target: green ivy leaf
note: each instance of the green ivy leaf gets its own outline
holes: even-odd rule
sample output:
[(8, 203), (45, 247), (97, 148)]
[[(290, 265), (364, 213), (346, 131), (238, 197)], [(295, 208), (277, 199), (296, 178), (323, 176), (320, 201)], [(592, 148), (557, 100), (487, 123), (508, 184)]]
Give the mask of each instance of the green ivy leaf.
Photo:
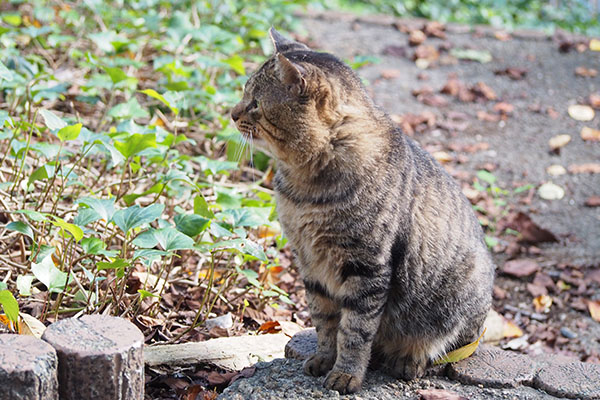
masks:
[(51, 222), (52, 224), (62, 229), (61, 230), (69, 232), (75, 239), (78, 243), (83, 237), (83, 230), (77, 225), (65, 222), (64, 220), (58, 217), (52, 216), (56, 220)]
[(16, 281), (16, 286), (18, 291), (19, 289), (19, 294), (22, 296), (30, 296), (31, 294), (31, 288), (32, 282), (35, 277), (32, 275), (18, 275)]
[(146, 149), (152, 147), (156, 147), (156, 135), (151, 133), (149, 134), (136, 134), (138, 133), (130, 135), (124, 142), (119, 141), (115, 141), (114, 146), (125, 158), (129, 158), (136, 154), (137, 154)]
[(94, 255), (101, 254), (106, 248), (106, 244), (101, 240), (95, 237), (87, 237), (89, 238), (84, 238), (81, 242), (82, 249), (85, 254), (90, 254)]
[(130, 265), (130, 264), (127, 260), (120, 258), (115, 258), (113, 261), (109, 262), (98, 262), (96, 267), (100, 270), (111, 269), (122, 270), (126, 267)]
[(138, 246), (145, 248), (153, 248), (158, 244), (165, 251), (172, 251), (193, 248), (195, 243), (193, 239), (177, 230), (173, 226), (160, 229), (151, 229), (139, 235), (132, 243)]
[(27, 224), (21, 221), (13, 221), (6, 225), (6, 229), (19, 232), (24, 235), (30, 237), (33, 241), (34, 237), (34, 233), (31, 227)]
[(477, 178), (491, 185), (495, 183), (497, 179), (496, 178), (493, 174), (485, 170), (478, 170), (476, 174)]
[[(13, 74), (11, 70), (9, 70), (0, 60), (0, 79), (2, 79), (10, 82), (11, 81), (13, 80)], [(4, 124), (0, 125), (0, 126), (1, 127)]]
[(190, 237), (195, 237), (206, 229), (210, 225), (211, 220), (195, 214), (179, 214), (175, 216), (174, 220), (177, 229)]
[(244, 59), (240, 56), (236, 54), (236, 55), (233, 56), (227, 59), (223, 60), (223, 62), (231, 67), (234, 71), (240, 75), (246, 75), (245, 69), (243, 63)]
[(18, 303), (10, 291), (6, 290), (0, 290), (0, 304), (9, 320), (16, 324), (18, 322), (19, 308)]
[(172, 112), (177, 115), (179, 111), (179, 110), (170, 103), (165, 97), (154, 90), (152, 89), (145, 89), (147, 90), (143, 90), (139, 91), (139, 92), (147, 95), (158, 100), (171, 109)]
[(194, 214), (196, 214), (209, 219), (213, 219), (216, 217), (213, 213), (209, 208), (208, 204), (206, 200), (202, 194), (200, 194), (194, 198)]
[(113, 221), (122, 231), (126, 233), (132, 229), (155, 220), (161, 215), (164, 209), (164, 204), (153, 204), (144, 208), (137, 205), (120, 210), (114, 213)]
[(112, 219), (115, 212), (115, 198), (103, 199), (94, 198), (88, 197), (84, 197), (86, 198), (79, 199), (76, 203), (85, 205), (96, 212), (105, 222), (110, 222)]
[(31, 270), (34, 276), (48, 288), (49, 292), (62, 292), (67, 284), (67, 273), (61, 271), (55, 266), (52, 258), (52, 254), (49, 254), (44, 257), (40, 263), (32, 262)]
[(214, 244), (210, 247), (214, 250), (234, 250), (246, 255), (253, 257), (262, 261), (267, 262), (266, 256), (262, 248), (257, 244), (247, 239), (238, 239), (240, 238), (226, 241), (222, 241)]
[(112, 67), (106, 67), (106, 66), (102, 68), (107, 72), (111, 79), (114, 85), (128, 78), (127, 74), (120, 68)]
[(63, 128), (67, 126), (67, 123), (55, 114), (49, 110), (41, 109), (40, 113), (44, 119), (46, 126), (51, 130), (58, 130)]
[(81, 123), (78, 123), (74, 125), (69, 125), (62, 128), (58, 131), (57, 135), (61, 142), (77, 139), (81, 131), (82, 125)]

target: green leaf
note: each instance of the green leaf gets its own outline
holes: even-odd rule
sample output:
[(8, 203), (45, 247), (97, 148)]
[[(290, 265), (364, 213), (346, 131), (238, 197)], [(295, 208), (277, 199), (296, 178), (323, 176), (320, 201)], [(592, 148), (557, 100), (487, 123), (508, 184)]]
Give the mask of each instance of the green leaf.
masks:
[(89, 238), (84, 238), (81, 242), (82, 249), (85, 254), (90, 254), (94, 255), (101, 254), (106, 248), (106, 244), (101, 240), (95, 237), (87, 237)]
[(211, 246), (211, 249), (216, 250), (234, 250), (244, 254), (266, 262), (267, 260), (266, 256), (262, 248), (257, 244), (249, 240), (245, 239), (231, 239), (233, 240), (223, 241), (216, 243)]
[(103, 199), (93, 198), (89, 197), (85, 197), (76, 201), (76, 203), (85, 205), (96, 212), (105, 222), (110, 222), (115, 212), (115, 198)]
[[(12, 81), (13, 79), (13, 74), (11, 70), (9, 70), (0, 60), (0, 79), (2, 79), (8, 81)], [(0, 126), (1, 128), (3, 124), (1, 124)]]
[(62, 292), (67, 284), (67, 273), (61, 271), (55, 267), (54, 262), (52, 258), (52, 254), (47, 254), (40, 263), (32, 262), (31, 270), (35, 277), (47, 287), (50, 292)]
[(269, 218), (273, 207), (244, 207), (246, 208), (230, 209), (224, 211), (219, 214), (219, 217), (226, 217), (227, 222), (235, 227), (250, 227), (252, 228), (264, 225), (268, 225), (270, 223)]
[(34, 221), (38, 222), (42, 222), (47, 220), (47, 218), (45, 214), (36, 211), (30, 210), (18, 210), (14, 212), (24, 214), (29, 218)]
[(485, 333), (486, 329), (484, 329), (479, 338), (475, 341), (460, 348), (450, 352), (444, 356), (434, 362), (434, 365), (438, 365), (443, 364), (457, 362), (461, 360), (465, 359), (472, 355), (477, 348), (481, 339)]
[(177, 115), (179, 111), (177, 108), (172, 105), (171, 104), (165, 97), (154, 90), (152, 89), (145, 89), (147, 90), (142, 90), (139, 92), (147, 95), (160, 101), (169, 108), (170, 108), (173, 113)]
[(210, 219), (216, 218), (215, 217), (213, 213), (209, 208), (208, 204), (206, 200), (202, 194), (200, 194), (194, 198), (194, 213), (201, 216)]
[(30, 237), (33, 241), (34, 237), (34, 233), (31, 227), (27, 224), (21, 221), (14, 221), (6, 225), (6, 229), (19, 232), (26, 236)]
[(103, 67), (103, 69), (107, 72), (111, 79), (114, 85), (128, 78), (127, 74), (120, 68), (112, 67)]
[(171, 251), (194, 248), (193, 247), (195, 243), (193, 239), (177, 230), (173, 226), (160, 229), (151, 229), (138, 236), (133, 242), (136, 246), (147, 248), (151, 248), (159, 244), (164, 251)]
[(237, 209), (241, 207), (242, 201), (242, 195), (232, 190), (227, 189), (223, 188), (214, 188), (217, 195), (216, 203), (224, 209), (228, 209), (232, 208)]
[(16, 324), (18, 322), (19, 308), (18, 303), (10, 291), (6, 290), (0, 290), (0, 304), (9, 320)]
[(156, 147), (156, 135), (151, 133), (149, 134), (140, 134), (136, 133), (131, 135), (123, 142), (119, 141), (115, 141), (114, 146), (125, 158), (129, 158), (136, 154), (137, 154), (146, 149), (152, 147)]
[(58, 217), (52, 216), (56, 220), (51, 222), (52, 224), (62, 229), (61, 230), (69, 232), (75, 239), (78, 243), (83, 237), (83, 230), (77, 225), (65, 222), (64, 220)]
[(7, 286), (5, 282), (0, 281), (0, 290), (6, 290), (7, 288)]
[(490, 248), (492, 248), (498, 245), (499, 241), (497, 238), (486, 235), (485, 234), (484, 238), (486, 245)]
[(63, 128), (67, 126), (66, 122), (52, 112), (41, 108), (40, 113), (44, 119), (46, 126), (51, 130), (58, 130)]
[(244, 59), (240, 56), (236, 54), (236, 55), (233, 56), (227, 59), (223, 60), (223, 62), (230, 66), (234, 71), (240, 75), (246, 75), (245, 69), (243, 63)]
[(140, 293), (140, 299), (142, 300), (149, 297), (153, 297), (158, 298), (159, 296), (148, 291), (141, 289), (140, 290), (139, 288), (138, 293)]
[(80, 208), (76, 216), (74, 217), (73, 222), (76, 226), (84, 227), (88, 225), (101, 219), (101, 216), (97, 212), (92, 209), (88, 208)]
[(113, 261), (109, 262), (98, 262), (96, 267), (100, 270), (111, 269), (119, 269), (121, 270), (130, 265), (130, 264), (127, 260), (120, 258), (115, 258)]
[(120, 210), (115, 213), (113, 217), (113, 222), (125, 233), (134, 228), (153, 221), (160, 217), (164, 209), (164, 204), (153, 204), (144, 208), (137, 205)]
[(31, 288), (32, 282), (35, 277), (32, 275), (18, 275), (16, 281), (16, 286), (19, 291), (20, 296), (30, 296), (31, 294)]
[(57, 135), (61, 142), (77, 139), (81, 131), (82, 125), (81, 123), (78, 123), (74, 125), (69, 125), (62, 128), (58, 131)]
[(50, 178), (54, 175), (55, 171), (55, 167), (52, 165), (46, 164), (41, 166), (33, 172), (30, 176), (28, 180), (28, 186), (35, 182), (39, 180), (42, 180)]
[(497, 179), (493, 174), (485, 170), (478, 170), (476, 174), (477, 178), (491, 185), (495, 183)]
[(131, 97), (129, 101), (119, 104), (115, 106), (108, 112), (108, 116), (118, 119), (137, 118), (144, 118), (149, 117), (148, 111), (141, 106), (135, 97)]
[(3, 15), (2, 16), (2, 20), (8, 24), (16, 27), (21, 25), (22, 21), (22, 18), (20, 14), (16, 13), (7, 13)]
[(211, 220), (195, 214), (179, 214), (175, 216), (174, 220), (177, 229), (190, 237), (194, 237), (204, 231), (209, 225)]

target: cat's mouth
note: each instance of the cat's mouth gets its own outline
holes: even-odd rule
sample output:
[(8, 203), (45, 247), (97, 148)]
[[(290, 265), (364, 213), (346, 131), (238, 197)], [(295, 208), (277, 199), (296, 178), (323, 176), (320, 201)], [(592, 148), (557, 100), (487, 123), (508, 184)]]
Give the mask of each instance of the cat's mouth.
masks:
[(245, 121), (242, 121), (238, 123), (237, 124), (238, 129), (243, 136), (247, 139), (255, 139), (260, 138), (260, 135), (258, 134), (258, 130), (255, 125), (249, 123)]

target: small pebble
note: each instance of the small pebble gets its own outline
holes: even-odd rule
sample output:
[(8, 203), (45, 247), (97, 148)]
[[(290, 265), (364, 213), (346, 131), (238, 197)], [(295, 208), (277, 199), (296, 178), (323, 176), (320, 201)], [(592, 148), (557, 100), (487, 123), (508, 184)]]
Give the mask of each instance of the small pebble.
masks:
[(577, 338), (577, 334), (568, 328), (566, 327), (562, 327), (560, 330), (561, 335), (565, 337), (565, 338), (572, 339)]

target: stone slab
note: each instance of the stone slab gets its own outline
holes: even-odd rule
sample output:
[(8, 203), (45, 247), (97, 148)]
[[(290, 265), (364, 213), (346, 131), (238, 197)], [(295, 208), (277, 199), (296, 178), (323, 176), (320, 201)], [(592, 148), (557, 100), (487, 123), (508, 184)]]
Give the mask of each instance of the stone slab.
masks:
[(67, 400), (93, 399), (98, 400), (140, 400), (144, 398), (143, 334), (130, 322), (120, 318), (98, 315), (87, 315), (78, 319), (72, 318), (59, 321), (46, 328), (42, 338), (56, 349), (59, 361), (58, 368), (60, 399)]
[(315, 353), (317, 348), (317, 336), (315, 328), (309, 328), (294, 335), (290, 341), (285, 345), (285, 357), (301, 360), (305, 360), (311, 355)]
[(600, 365), (580, 362), (571, 362), (573, 363), (550, 364), (541, 368), (533, 382), (534, 386), (546, 392), (555, 396), (580, 399), (585, 400), (600, 399)]
[(145, 364), (150, 366), (159, 365), (192, 365), (201, 362), (209, 363), (230, 370), (240, 370), (261, 361), (267, 361), (277, 358), (284, 357), (284, 348), (290, 338), (282, 333), (261, 335), (217, 338), (202, 342), (189, 343), (170, 345), (161, 345), (146, 347), (144, 351)]
[(502, 350), (489, 345), (480, 345), (476, 352), (470, 357), (464, 360), (449, 365), (448, 374), (451, 378), (467, 384), (480, 384), (486, 387), (504, 388), (513, 387), (523, 384), (531, 384), (537, 371), (538, 364), (527, 356)]
[(47, 343), (32, 336), (9, 334), (0, 334), (0, 399), (5, 400), (59, 400), (57, 375), (58, 361), (55, 350)]
[[(323, 377), (317, 378), (305, 375), (302, 369), (302, 361), (293, 359), (277, 359), (267, 363), (263, 362), (256, 364), (256, 371), (253, 377), (238, 379), (217, 398), (223, 400), (304, 400), (308, 399), (335, 400), (343, 399), (354, 400), (379, 400), (422, 399), (422, 391), (434, 389), (442, 390), (470, 400), (556, 400), (556, 398), (534, 388), (521, 386), (517, 388), (490, 388), (468, 385), (463, 385), (443, 377), (434, 377), (407, 382), (393, 378), (377, 371), (368, 371), (366, 379), (360, 392), (350, 395), (341, 395), (336, 391), (328, 390), (323, 387)], [(448, 399), (452, 397), (441, 397)]]

